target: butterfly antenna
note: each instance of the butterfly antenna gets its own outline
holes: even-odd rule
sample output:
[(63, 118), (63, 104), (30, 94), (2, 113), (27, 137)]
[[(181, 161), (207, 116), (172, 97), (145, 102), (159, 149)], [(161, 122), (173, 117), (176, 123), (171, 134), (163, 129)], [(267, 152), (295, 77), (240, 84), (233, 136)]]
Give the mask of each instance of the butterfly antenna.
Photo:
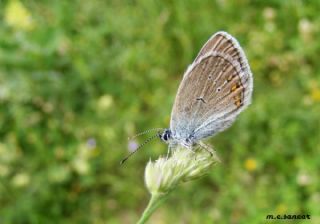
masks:
[(149, 138), (144, 142), (140, 145), (132, 152), (122, 160), (121, 159), (120, 165), (121, 165), (134, 154), (141, 148), (146, 144), (152, 140), (159, 136), (160, 133), (158, 132), (156, 135), (152, 136)]
[(152, 128), (154, 129), (150, 129), (139, 133), (133, 136), (128, 138), (128, 140), (132, 140), (139, 136), (146, 134), (150, 132), (157, 131), (161, 131), (165, 129), (162, 128)]

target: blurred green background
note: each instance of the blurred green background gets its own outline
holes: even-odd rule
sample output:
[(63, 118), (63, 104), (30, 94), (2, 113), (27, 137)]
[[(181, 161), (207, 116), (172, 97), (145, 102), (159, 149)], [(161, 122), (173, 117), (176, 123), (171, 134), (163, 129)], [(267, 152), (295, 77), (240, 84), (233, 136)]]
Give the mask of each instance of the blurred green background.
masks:
[(252, 105), (240, 116), (232, 127), (209, 141), (215, 147), (223, 162), (215, 167), (205, 178), (182, 185), (153, 216), (149, 223), (265, 223), (267, 214), (311, 214), (311, 219), (305, 223), (320, 223), (320, 156), (319, 126), (320, 121), (320, 1), (258, 1), (194, 0), (158, 1), (78, 0), (72, 1), (0, 0), (0, 223), (135, 223), (148, 202), (149, 196), (144, 186), (143, 174), (146, 162), (166, 153), (166, 145), (157, 140), (146, 146), (123, 166), (119, 166), (119, 161), (129, 153), (130, 147), (144, 141), (146, 136), (128, 143), (127, 137), (147, 129), (158, 127), (168, 127), (173, 100), (184, 71), (210, 36), (217, 31), (225, 30), (237, 38), (246, 52), (254, 77), (254, 91)]

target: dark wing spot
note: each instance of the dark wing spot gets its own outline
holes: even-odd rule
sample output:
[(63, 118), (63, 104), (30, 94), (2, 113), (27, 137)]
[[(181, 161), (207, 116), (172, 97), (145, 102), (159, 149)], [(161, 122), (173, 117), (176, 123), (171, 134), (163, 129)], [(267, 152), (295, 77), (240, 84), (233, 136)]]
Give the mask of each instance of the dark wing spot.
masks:
[(184, 112), (189, 112), (190, 110), (190, 106), (185, 106), (184, 108)]
[(198, 98), (195, 99), (198, 100), (199, 100), (203, 102), (203, 103), (207, 103), (205, 101), (202, 97), (198, 97)]

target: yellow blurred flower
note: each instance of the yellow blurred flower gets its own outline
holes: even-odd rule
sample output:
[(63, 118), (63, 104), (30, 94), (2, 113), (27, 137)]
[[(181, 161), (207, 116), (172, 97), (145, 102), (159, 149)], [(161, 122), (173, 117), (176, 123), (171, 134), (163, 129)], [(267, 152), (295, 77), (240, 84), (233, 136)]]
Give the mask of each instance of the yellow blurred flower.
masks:
[(301, 19), (298, 24), (298, 29), (300, 34), (302, 38), (302, 40), (306, 41), (310, 41), (310, 39), (311, 39), (314, 28), (314, 26), (311, 21), (308, 21), (310, 20), (303, 18), (305, 19)]
[(245, 160), (245, 164), (244, 165), (246, 170), (250, 171), (251, 172), (256, 170), (257, 168), (257, 162), (256, 160), (252, 158), (249, 158)]
[(102, 111), (104, 111), (108, 109), (112, 106), (113, 102), (113, 97), (110, 95), (105, 95), (101, 96), (98, 100), (98, 108)]
[(298, 185), (302, 186), (306, 186), (311, 184), (312, 180), (311, 176), (306, 172), (302, 172), (298, 173), (298, 174), (296, 178), (297, 182)]
[(276, 208), (276, 213), (279, 214), (283, 214), (287, 212), (287, 206), (284, 204), (279, 204)]
[(10, 26), (16, 29), (27, 30), (33, 29), (34, 25), (34, 24), (30, 13), (27, 8), (25, 8), (23, 4), (20, 1), (16, 0), (11, 0), (7, 5), (5, 9), (4, 18), (5, 22)]
[(20, 173), (16, 175), (15, 175), (12, 180), (12, 182), (13, 186), (18, 187), (23, 187), (29, 184), (30, 180), (30, 176), (28, 174), (24, 173)]
[(0, 177), (4, 177), (8, 175), (10, 171), (9, 172), (9, 167), (3, 164), (0, 164)]
[(88, 162), (91, 152), (91, 150), (88, 150), (87, 146), (85, 144), (81, 144), (78, 149), (78, 151), (74, 158), (72, 162), (72, 166), (75, 171), (80, 175), (85, 175), (89, 173), (90, 171), (90, 167), (89, 160)]
[(276, 16), (276, 12), (273, 8), (269, 7), (266, 7), (263, 11), (263, 17), (267, 20), (273, 20)]
[(315, 87), (316, 88), (312, 88), (311, 91), (311, 99), (316, 102), (320, 102), (320, 89)]
[(89, 164), (87, 160), (83, 158), (76, 158), (73, 162), (73, 164), (72, 164), (75, 171), (80, 175), (85, 175), (89, 173), (90, 169), (90, 168)]

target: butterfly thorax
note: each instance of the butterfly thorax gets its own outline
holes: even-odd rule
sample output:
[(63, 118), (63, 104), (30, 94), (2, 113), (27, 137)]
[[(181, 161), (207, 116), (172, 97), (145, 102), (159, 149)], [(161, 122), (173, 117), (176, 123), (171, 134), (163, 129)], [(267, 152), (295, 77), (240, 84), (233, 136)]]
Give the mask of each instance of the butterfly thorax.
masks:
[(192, 135), (186, 138), (180, 138), (173, 133), (172, 132), (170, 129), (166, 129), (161, 133), (159, 134), (159, 138), (166, 143), (172, 146), (177, 145), (182, 145), (183, 147), (190, 148), (196, 144)]

